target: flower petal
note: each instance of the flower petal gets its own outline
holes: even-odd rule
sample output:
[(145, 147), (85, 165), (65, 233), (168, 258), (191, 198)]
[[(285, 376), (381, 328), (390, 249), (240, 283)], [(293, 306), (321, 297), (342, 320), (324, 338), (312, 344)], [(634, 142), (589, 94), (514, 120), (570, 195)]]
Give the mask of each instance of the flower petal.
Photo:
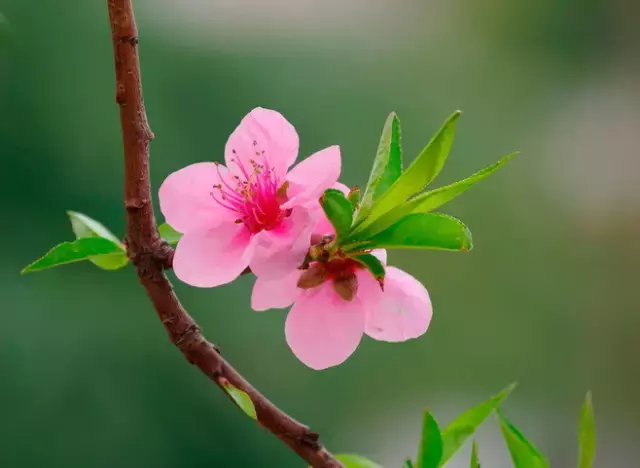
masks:
[(261, 231), (258, 235), (259, 242), (250, 263), (251, 270), (257, 276), (279, 276), (295, 270), (302, 264), (309, 249), (312, 227), (313, 226), (310, 212), (302, 207), (296, 207), (292, 211), (290, 216), (284, 219), (277, 228), (269, 231)]
[(340, 190), (345, 196), (349, 194), (350, 190), (349, 187), (344, 184), (342, 184), (341, 182), (337, 182), (331, 187), (337, 190)]
[(277, 278), (257, 277), (253, 287), (251, 299), (251, 307), (257, 311), (264, 311), (270, 309), (281, 308), (285, 308), (289, 306), (297, 299), (301, 292), (297, 287), (297, 283), (301, 274), (300, 270), (294, 270), (289, 273)]
[(376, 249), (369, 252), (376, 257), (385, 265), (387, 264), (387, 253), (386, 249)]
[(159, 198), (160, 208), (167, 222), (176, 230), (183, 233), (189, 230), (198, 229), (206, 229), (214, 227), (224, 221), (233, 219), (235, 213), (216, 202), (211, 194), (214, 190), (213, 186), (222, 183), (220, 175), (226, 178), (228, 171), (224, 166), (209, 162), (203, 162), (190, 165), (169, 175), (162, 184), (159, 190)]
[(273, 168), (279, 181), (284, 181), (284, 177), (288, 169), (295, 161), (297, 157), (299, 144), (299, 137), (294, 127), (279, 113), (275, 111), (258, 107), (246, 115), (228, 139), (225, 149), (225, 160), (228, 167), (235, 175), (242, 176), (244, 172), (251, 173), (253, 169), (252, 160), (259, 164)]
[(243, 225), (229, 223), (208, 231), (190, 231), (184, 234), (177, 245), (173, 261), (173, 268), (176, 275), (181, 281), (196, 287), (213, 287), (228, 283), (237, 278), (248, 265), (255, 246), (250, 233)]
[(326, 216), (325, 212), (321, 212), (315, 225), (313, 229), (313, 234), (323, 235), (321, 236), (335, 235), (335, 229), (331, 223)]
[(338, 365), (346, 360), (356, 349), (361, 339), (365, 324), (365, 314), (360, 301), (356, 298), (349, 302), (342, 299), (334, 292), (331, 282), (317, 288), (304, 292), (294, 305), (287, 316), (285, 327), (286, 340), (295, 355), (305, 364), (314, 369), (319, 370)]
[(336, 183), (340, 174), (341, 168), (341, 158), (339, 146), (331, 146), (310, 156), (298, 164), (287, 174), (286, 178), (289, 183), (287, 194), (290, 200), (283, 206), (287, 207), (311, 201), (316, 202), (325, 190), (333, 187)]
[(366, 270), (358, 273), (359, 285), (358, 294), (362, 299), (367, 315), (365, 333), (374, 339), (392, 342), (399, 342), (418, 337), (426, 332), (432, 317), (432, 305), (427, 291), (421, 283), (409, 274), (395, 267), (387, 267), (385, 280), (384, 293), (379, 286)]

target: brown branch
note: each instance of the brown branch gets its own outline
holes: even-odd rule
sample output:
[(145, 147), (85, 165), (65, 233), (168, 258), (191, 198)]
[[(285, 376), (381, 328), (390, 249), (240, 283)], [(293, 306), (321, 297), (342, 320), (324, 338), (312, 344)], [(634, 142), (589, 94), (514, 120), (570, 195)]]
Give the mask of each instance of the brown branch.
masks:
[(204, 338), (198, 326), (181, 305), (163, 269), (170, 264), (172, 252), (159, 236), (152, 205), (149, 175), (149, 143), (154, 138), (147, 121), (142, 95), (137, 47), (138, 37), (131, 0), (108, 0), (108, 5), (115, 60), (116, 86), (116, 100), (120, 107), (121, 124), (124, 143), (125, 189), (124, 203), (127, 215), (127, 229), (126, 240), (129, 256), (136, 267), (140, 281), (145, 288), (170, 339), (179, 349), (190, 363), (194, 364), (221, 388), (225, 380), (247, 393), (255, 405), (259, 423), (274, 434), (311, 465), (318, 468), (339, 468), (343, 465), (318, 442), (318, 435), (280, 410), (253, 387), (228, 363), (222, 358), (218, 350)]

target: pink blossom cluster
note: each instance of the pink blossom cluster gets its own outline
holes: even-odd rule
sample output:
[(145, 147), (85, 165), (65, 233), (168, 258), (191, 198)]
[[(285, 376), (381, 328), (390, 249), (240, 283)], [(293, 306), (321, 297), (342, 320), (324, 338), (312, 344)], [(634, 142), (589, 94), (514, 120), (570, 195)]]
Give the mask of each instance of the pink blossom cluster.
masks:
[[(384, 289), (362, 265), (347, 258), (336, 258), (326, 262), (309, 258), (309, 248), (319, 239), (333, 238), (335, 231), (319, 204), (319, 199), (327, 188), (337, 188), (348, 193), (348, 188), (338, 182), (341, 170), (341, 154), (338, 146), (332, 146), (315, 153), (294, 166), (298, 155), (299, 137), (293, 126), (279, 112), (257, 107), (244, 117), (227, 142), (224, 155), (225, 165), (209, 162), (192, 164), (169, 175), (160, 188), (159, 195), (161, 210), (168, 224), (183, 235), (176, 248), (173, 264), (175, 274), (183, 282), (198, 287), (214, 287), (231, 282), (248, 268), (256, 277), (251, 299), (252, 308), (257, 311), (291, 306), (285, 322), (286, 340), (294, 354), (307, 366), (319, 370), (341, 364), (354, 352), (364, 334), (381, 341), (399, 342), (420, 336), (427, 330), (432, 314), (430, 298), (424, 286), (412, 276), (397, 268), (386, 266)], [(374, 254), (386, 265), (386, 250), (373, 250)]]

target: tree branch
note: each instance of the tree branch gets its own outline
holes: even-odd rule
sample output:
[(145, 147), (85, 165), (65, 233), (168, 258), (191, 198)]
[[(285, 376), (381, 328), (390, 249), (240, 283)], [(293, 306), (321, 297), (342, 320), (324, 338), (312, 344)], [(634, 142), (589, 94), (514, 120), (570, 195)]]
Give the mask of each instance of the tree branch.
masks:
[(124, 146), (124, 168), (125, 186), (124, 201), (127, 217), (127, 228), (126, 241), (129, 256), (136, 267), (140, 281), (145, 288), (170, 339), (179, 349), (190, 363), (195, 364), (201, 371), (222, 388), (222, 383), (227, 381), (248, 394), (254, 403), (259, 423), (270, 431), (312, 466), (318, 468), (339, 468), (343, 465), (318, 442), (319, 435), (283, 412), (251, 386), (233, 367), (222, 358), (218, 350), (204, 338), (198, 326), (181, 305), (163, 269), (170, 264), (172, 252), (159, 236), (153, 210), (149, 174), (149, 144), (153, 136), (147, 121), (142, 95), (139, 63), (137, 50), (138, 36), (131, 0), (108, 0), (108, 5), (115, 61), (116, 87), (116, 100), (119, 105)]

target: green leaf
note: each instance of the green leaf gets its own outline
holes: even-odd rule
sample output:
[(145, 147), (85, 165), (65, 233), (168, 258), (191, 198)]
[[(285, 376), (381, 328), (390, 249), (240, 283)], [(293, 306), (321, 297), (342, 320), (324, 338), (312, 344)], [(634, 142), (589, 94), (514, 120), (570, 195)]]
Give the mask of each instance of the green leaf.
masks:
[(355, 211), (358, 207), (360, 200), (361, 196), (360, 189), (357, 187), (353, 187), (349, 192), (347, 195), (347, 198), (350, 202), (354, 210)]
[(518, 153), (514, 152), (504, 157), (492, 165), (485, 168), (469, 177), (454, 183), (419, 195), (409, 201), (394, 208), (377, 219), (358, 237), (365, 237), (381, 231), (407, 215), (413, 213), (427, 213), (437, 208), (454, 199), (466, 191), (478, 182), (490, 176), (503, 166)]
[(336, 457), (346, 468), (381, 468), (383, 467), (372, 461), (358, 455), (352, 454), (337, 454)]
[(456, 122), (461, 112), (456, 110), (447, 120), (440, 129), (414, 161), (394, 183), (390, 188), (383, 193), (371, 208), (368, 213), (364, 213), (361, 220), (353, 231), (357, 232), (366, 227), (378, 218), (394, 208), (404, 203), (411, 197), (421, 192), (439, 173), (450, 151), (454, 139)]
[(336, 235), (338, 240), (344, 239), (348, 236), (353, 218), (353, 207), (351, 203), (340, 190), (332, 189), (327, 189), (320, 199), (320, 203), (327, 217), (336, 230)]
[[(383, 231), (367, 239), (366, 243), (357, 243), (353, 245), (364, 245), (360, 248), (415, 248), (448, 250), (467, 251), (472, 248), (471, 232), (462, 222), (450, 216), (438, 213), (429, 213), (425, 214), (413, 214), (409, 215)], [(345, 246), (345, 251), (350, 247)]]
[(73, 211), (67, 211), (72, 227), (72, 229), (77, 238), (92, 237), (100, 237), (111, 240), (115, 243), (119, 244), (120, 240), (101, 223), (81, 213)]
[(516, 388), (515, 382), (488, 400), (464, 412), (450, 423), (442, 432), (443, 444), (443, 453), (442, 462), (443, 464), (453, 457), (458, 450), (462, 447), (469, 437), (473, 435), (479, 427), (499, 406), (512, 392)]
[(224, 389), (237, 405), (246, 415), (255, 420), (257, 420), (257, 415), (255, 407), (249, 395), (245, 392), (232, 385), (232, 384), (225, 379), (222, 379), (220, 382)]
[(356, 218), (356, 221), (363, 219), (369, 212), (375, 200), (379, 198), (400, 176), (402, 172), (402, 160), (401, 133), (400, 122), (396, 114), (393, 111), (388, 117), (385, 123), (370, 176), (362, 200), (361, 206)]
[(404, 461), (403, 466), (402, 468), (414, 468), (414, 467), (413, 463), (411, 459), (408, 459)]
[(470, 461), (470, 468), (480, 468), (480, 464), (478, 456), (477, 444), (475, 440), (474, 439), (472, 446), (471, 456)]
[(591, 392), (588, 392), (580, 412), (579, 435), (579, 457), (578, 468), (591, 468), (595, 457), (596, 449), (596, 437), (595, 420), (594, 416)]
[(544, 457), (522, 433), (515, 427), (498, 411), (497, 415), (501, 430), (515, 468), (549, 468), (549, 464)]
[(172, 244), (177, 244), (183, 234), (175, 231), (169, 224), (165, 223), (158, 226), (159, 234), (167, 243)]
[(56, 246), (39, 259), (29, 265), (22, 270), (22, 274), (41, 270), (65, 264), (86, 260), (100, 256), (106, 257), (114, 255), (118, 256), (122, 256), (122, 246), (108, 239), (97, 237), (87, 237), (78, 239), (72, 242), (65, 242)]
[(349, 257), (360, 263), (366, 267), (382, 287), (384, 287), (385, 268), (381, 261), (375, 256), (371, 254), (365, 253), (360, 254), (351, 256)]
[(67, 211), (71, 223), (72, 229), (77, 238), (101, 237), (107, 239), (120, 246), (121, 254), (113, 254), (106, 256), (97, 256), (88, 259), (100, 268), (107, 270), (116, 270), (125, 266), (129, 260), (127, 256), (125, 248), (117, 237), (107, 228), (104, 225), (82, 213), (71, 211)]
[(435, 468), (439, 467), (443, 452), (443, 443), (440, 429), (437, 422), (430, 412), (425, 410), (423, 414), (423, 422), (422, 433), (417, 462), (417, 468)]

